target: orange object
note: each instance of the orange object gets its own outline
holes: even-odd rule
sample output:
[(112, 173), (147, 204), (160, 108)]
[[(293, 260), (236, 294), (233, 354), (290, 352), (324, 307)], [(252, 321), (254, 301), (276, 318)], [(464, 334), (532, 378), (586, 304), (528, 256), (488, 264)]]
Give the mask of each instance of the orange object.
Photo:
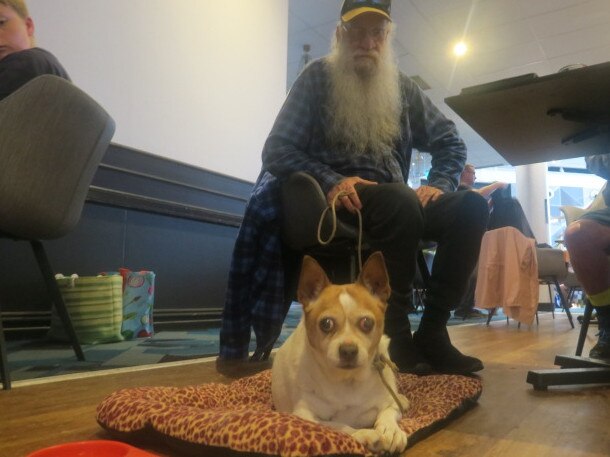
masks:
[(36, 451), (26, 457), (158, 457), (153, 454), (146, 452), (124, 443), (115, 441), (105, 440), (96, 440), (92, 441), (84, 441), (61, 444)]

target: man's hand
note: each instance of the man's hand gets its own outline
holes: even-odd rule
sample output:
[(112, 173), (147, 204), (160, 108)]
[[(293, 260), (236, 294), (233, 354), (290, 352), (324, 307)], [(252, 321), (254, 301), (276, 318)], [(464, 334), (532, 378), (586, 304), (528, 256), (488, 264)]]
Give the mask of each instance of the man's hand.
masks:
[(356, 209), (360, 210), (362, 206), (354, 186), (357, 184), (372, 185), (376, 185), (376, 182), (366, 180), (359, 177), (349, 177), (342, 180), (329, 191), (327, 195), (327, 201), (330, 206), (336, 194), (341, 192), (347, 194), (340, 197), (337, 201), (336, 208), (338, 209), (343, 207), (352, 213), (356, 213)]
[(423, 207), (424, 207), (431, 201), (435, 201), (438, 197), (444, 193), (444, 192), (437, 188), (429, 186), (423, 185), (418, 188), (415, 191)]

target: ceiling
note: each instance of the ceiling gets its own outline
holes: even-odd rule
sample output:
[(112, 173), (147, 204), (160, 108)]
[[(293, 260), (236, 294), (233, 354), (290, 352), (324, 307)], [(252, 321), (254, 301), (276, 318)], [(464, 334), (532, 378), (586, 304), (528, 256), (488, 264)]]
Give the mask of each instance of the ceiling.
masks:
[[(459, 94), (462, 88), (528, 73), (535, 73), (540, 76), (551, 74), (569, 64), (584, 64), (589, 65), (610, 61), (610, 0), (393, 0), (392, 16), (396, 25), (395, 52), (401, 71), (410, 76), (419, 76), (431, 87), (425, 92), (446, 115), (455, 121), (469, 149), (468, 161), (479, 167), (507, 164), (502, 157), (452, 111), (443, 101), (447, 96)], [(304, 44), (310, 44), (312, 59), (326, 55), (337, 22), (342, 0), (289, 0), (288, 81), (289, 87), (298, 75)], [(461, 39), (468, 43), (470, 53), (458, 60), (450, 54), (454, 43)]]

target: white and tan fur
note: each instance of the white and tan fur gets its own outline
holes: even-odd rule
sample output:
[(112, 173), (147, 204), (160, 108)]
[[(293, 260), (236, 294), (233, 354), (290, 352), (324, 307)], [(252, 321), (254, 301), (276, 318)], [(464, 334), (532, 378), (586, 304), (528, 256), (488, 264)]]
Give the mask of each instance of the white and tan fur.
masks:
[[(389, 339), (383, 335), (384, 315), (390, 290), (388, 277), (382, 254), (378, 252), (370, 256), (355, 284), (333, 285), (314, 258), (305, 256), (300, 277), (297, 296), (303, 307), (303, 318), (295, 330), (275, 355), (272, 372), (272, 395), (276, 410), (296, 415), (307, 420), (324, 424), (348, 433), (373, 452), (400, 452), (406, 448), (407, 436), (398, 424), (401, 414), (399, 406), (383, 383), (379, 371), (372, 365), (379, 355), (388, 357)], [(381, 373), (390, 387), (396, 392), (396, 378), (391, 368), (386, 365)], [(400, 394), (401, 407), (406, 408), (409, 402)]]

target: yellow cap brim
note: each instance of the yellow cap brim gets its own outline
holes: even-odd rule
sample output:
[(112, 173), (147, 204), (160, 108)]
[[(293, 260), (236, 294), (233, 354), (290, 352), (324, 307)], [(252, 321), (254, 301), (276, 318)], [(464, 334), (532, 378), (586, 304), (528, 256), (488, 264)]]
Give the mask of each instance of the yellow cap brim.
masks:
[(391, 21), (390, 16), (380, 9), (368, 7), (363, 7), (359, 8), (356, 8), (348, 12), (341, 17), (342, 22), (348, 22), (352, 20), (358, 16), (364, 13), (375, 13), (383, 16), (387, 19)]

